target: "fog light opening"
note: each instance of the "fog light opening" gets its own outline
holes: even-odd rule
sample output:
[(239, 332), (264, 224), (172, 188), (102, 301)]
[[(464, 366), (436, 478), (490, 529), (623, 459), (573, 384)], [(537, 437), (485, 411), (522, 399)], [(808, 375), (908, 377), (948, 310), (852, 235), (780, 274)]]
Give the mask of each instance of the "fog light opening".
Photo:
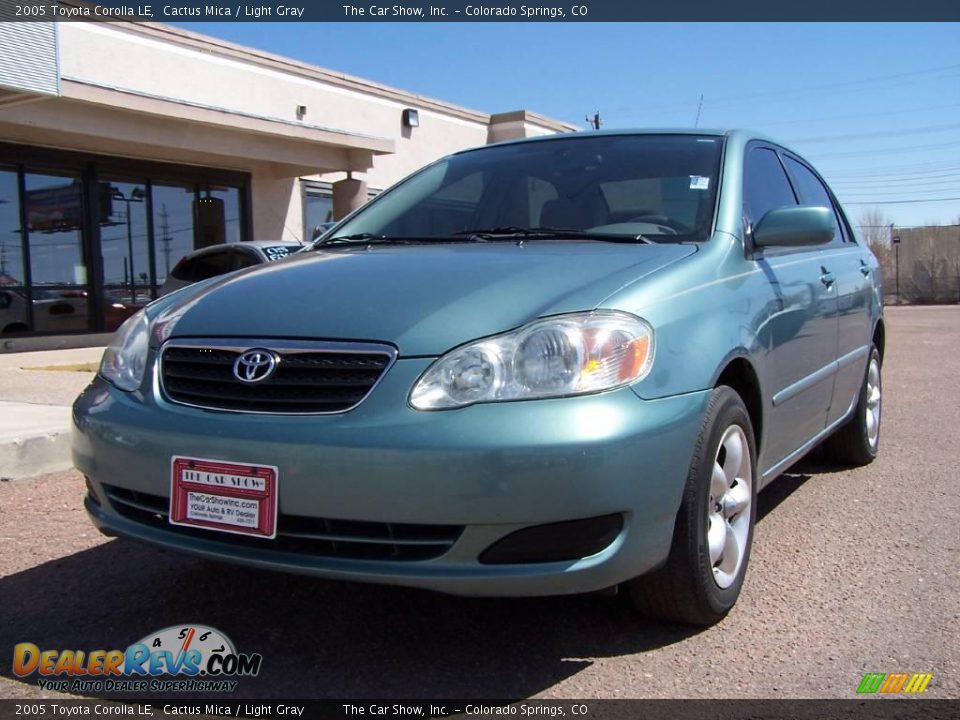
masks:
[(591, 518), (539, 525), (518, 530), (495, 542), (480, 555), (479, 560), (481, 564), (520, 564), (574, 561), (597, 554), (611, 545), (623, 529), (623, 519), (620, 513)]

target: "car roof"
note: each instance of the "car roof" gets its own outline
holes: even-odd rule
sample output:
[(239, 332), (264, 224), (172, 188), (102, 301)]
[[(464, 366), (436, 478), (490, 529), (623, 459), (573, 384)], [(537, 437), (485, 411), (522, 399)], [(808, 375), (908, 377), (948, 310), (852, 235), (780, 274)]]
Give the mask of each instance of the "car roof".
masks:
[(548, 142), (569, 139), (582, 139), (603, 136), (670, 135), (692, 135), (737, 138), (745, 140), (759, 140), (780, 145), (784, 145), (774, 139), (754, 131), (738, 128), (722, 129), (679, 127), (668, 127), (664, 128), (632, 128), (601, 130), (589, 130), (514, 139), (461, 151), (457, 154), (474, 151), (487, 147), (531, 143)]
[(190, 256), (203, 253), (215, 252), (235, 247), (252, 247), (258, 249), (268, 247), (276, 247), (280, 246), (285, 247), (298, 248), (304, 245), (298, 241), (280, 240), (273, 241), (267, 240), (257, 240), (255, 241), (245, 241), (217, 244), (195, 250), (187, 254)]

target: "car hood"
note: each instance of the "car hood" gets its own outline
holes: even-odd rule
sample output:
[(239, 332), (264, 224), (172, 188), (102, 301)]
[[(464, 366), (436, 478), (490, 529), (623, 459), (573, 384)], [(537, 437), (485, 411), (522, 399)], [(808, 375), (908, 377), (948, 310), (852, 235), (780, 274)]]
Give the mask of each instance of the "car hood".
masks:
[(172, 309), (179, 316), (170, 334), (174, 337), (272, 337), (387, 342), (396, 345), (403, 356), (434, 356), (469, 340), (509, 330), (541, 316), (594, 309), (613, 292), (696, 251), (695, 245), (620, 244), (595, 242), (503, 242), (463, 245), (436, 245), (332, 248), (328, 250), (300, 253), (285, 260), (233, 274), (195, 290), (185, 289)]

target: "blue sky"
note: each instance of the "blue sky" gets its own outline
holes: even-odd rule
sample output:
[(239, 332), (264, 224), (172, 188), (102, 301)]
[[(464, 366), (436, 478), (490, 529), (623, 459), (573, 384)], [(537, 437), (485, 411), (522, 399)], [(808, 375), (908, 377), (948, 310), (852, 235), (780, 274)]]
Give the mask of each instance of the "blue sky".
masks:
[(701, 127), (751, 127), (792, 145), (824, 174), (855, 221), (873, 205), (899, 225), (960, 222), (960, 24), (827, 24), (357, 23), (180, 23), (183, 27), (483, 111), (496, 112), (525, 108), (586, 127), (583, 116), (599, 109), (606, 128), (693, 125), (701, 92), (704, 96)]

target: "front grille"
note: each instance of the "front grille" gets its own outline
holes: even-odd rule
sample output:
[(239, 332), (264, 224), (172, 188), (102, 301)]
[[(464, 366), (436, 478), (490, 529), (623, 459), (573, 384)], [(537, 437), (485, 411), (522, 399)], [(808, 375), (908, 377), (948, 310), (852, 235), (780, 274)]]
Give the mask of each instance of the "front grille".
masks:
[[(166, 398), (173, 402), (210, 409), (246, 412), (308, 414), (344, 412), (356, 406), (366, 397), (394, 360), (396, 352), (391, 346), (380, 345), (262, 340), (225, 341), (213, 340), (175, 340), (167, 343), (161, 351), (160, 368), (161, 389)], [(276, 359), (275, 371), (264, 380), (252, 383), (240, 381), (234, 372), (235, 363), (242, 354), (251, 349), (264, 349)]]
[(436, 558), (447, 552), (460, 537), (464, 526), (337, 520), (278, 514), (277, 537), (270, 539), (216, 532), (170, 524), (168, 520), (169, 502), (167, 498), (103, 484), (104, 493), (115, 511), (127, 519), (175, 534), (237, 546), (316, 556), (355, 559), (399, 561), (421, 561)]

